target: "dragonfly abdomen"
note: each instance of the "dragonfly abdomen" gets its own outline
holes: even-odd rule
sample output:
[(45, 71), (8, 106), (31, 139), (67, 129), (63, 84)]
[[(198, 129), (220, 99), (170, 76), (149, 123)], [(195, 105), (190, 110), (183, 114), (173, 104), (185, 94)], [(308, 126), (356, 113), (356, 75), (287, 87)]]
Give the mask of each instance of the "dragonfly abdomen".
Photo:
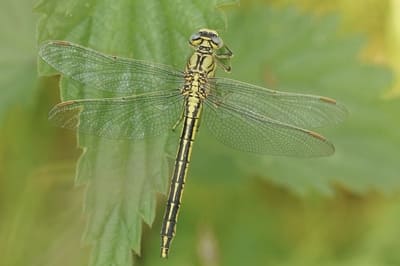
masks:
[(202, 103), (199, 97), (190, 95), (186, 99), (183, 126), (179, 146), (175, 162), (166, 209), (161, 230), (161, 257), (167, 258), (170, 244), (175, 234), (177, 219), (183, 191), (187, 175), (188, 168), (190, 161), (192, 147), (199, 124), (199, 120), (202, 109)]

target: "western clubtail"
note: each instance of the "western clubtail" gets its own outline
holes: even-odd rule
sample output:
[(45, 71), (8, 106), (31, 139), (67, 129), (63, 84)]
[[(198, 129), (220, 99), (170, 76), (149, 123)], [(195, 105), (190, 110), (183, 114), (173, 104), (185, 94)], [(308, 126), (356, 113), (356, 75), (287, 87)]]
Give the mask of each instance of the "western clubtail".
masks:
[(343, 120), (347, 113), (345, 107), (332, 99), (325, 97), (276, 91), (234, 80), (214, 77), (216, 67), (219, 66), (226, 71), (230, 71), (229, 61), (233, 54), (214, 30), (202, 29), (190, 37), (189, 42), (194, 51), (188, 60), (184, 71), (180, 72), (168, 66), (132, 59), (128, 59), (105, 55), (90, 49), (64, 41), (50, 41), (41, 46), (39, 53), (42, 59), (64, 75), (84, 85), (117, 95), (117, 98), (70, 100), (57, 105), (50, 111), (49, 118), (62, 127), (79, 130), (81, 132), (109, 138), (124, 139), (139, 139), (155, 136), (174, 128), (181, 123), (182, 129), (161, 232), (161, 257), (167, 257), (171, 241), (174, 236), (178, 213), (191, 155), (192, 147), (199, 125), (200, 118), (204, 118), (204, 123), (220, 142), (239, 150), (264, 154), (306, 157), (326, 156), (334, 153), (334, 146), (321, 135), (302, 128), (313, 128), (337, 123)]

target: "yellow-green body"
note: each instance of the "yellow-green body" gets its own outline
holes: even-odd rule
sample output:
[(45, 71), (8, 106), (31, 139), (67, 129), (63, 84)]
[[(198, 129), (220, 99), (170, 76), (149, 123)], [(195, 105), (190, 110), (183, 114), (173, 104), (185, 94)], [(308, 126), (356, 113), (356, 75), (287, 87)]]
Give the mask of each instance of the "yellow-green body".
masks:
[(209, 78), (214, 77), (217, 64), (215, 50), (222, 47), (222, 42), (215, 31), (204, 29), (191, 37), (189, 43), (195, 48), (195, 52), (189, 58), (184, 72), (185, 82), (181, 92), (185, 97), (183, 119), (183, 126), (180, 138), (180, 143), (177, 154), (165, 213), (161, 233), (161, 256), (165, 258), (168, 256), (170, 245), (175, 233), (176, 224), (183, 190), (191, 157), (192, 146), (198, 129), (203, 106), (203, 101), (207, 96), (209, 92)]

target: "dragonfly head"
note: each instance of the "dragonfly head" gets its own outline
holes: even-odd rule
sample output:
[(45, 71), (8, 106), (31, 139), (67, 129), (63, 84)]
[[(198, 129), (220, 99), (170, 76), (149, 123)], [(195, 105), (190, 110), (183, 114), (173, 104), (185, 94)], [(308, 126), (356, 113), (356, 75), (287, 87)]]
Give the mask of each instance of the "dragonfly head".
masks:
[(223, 42), (216, 31), (208, 29), (200, 29), (199, 31), (191, 36), (189, 40), (189, 43), (193, 48), (202, 52), (211, 52), (220, 48), (223, 46)]

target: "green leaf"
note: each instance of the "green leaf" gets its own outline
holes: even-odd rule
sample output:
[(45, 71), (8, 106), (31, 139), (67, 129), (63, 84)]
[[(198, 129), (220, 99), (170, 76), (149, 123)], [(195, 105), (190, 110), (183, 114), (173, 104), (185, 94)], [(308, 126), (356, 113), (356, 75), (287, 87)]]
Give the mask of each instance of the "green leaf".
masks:
[[(133, 142), (123, 141), (114, 141), (88, 136), (79, 136), (79, 146), (85, 147), (77, 168), (77, 183), (87, 183), (87, 191), (85, 209), (89, 219), (84, 239), (94, 245), (90, 265), (131, 265), (132, 261), (131, 248), (140, 254), (140, 242), (142, 230), (142, 221), (151, 225), (155, 216), (156, 192), (166, 193), (170, 159), (175, 152), (177, 134), (173, 135)], [(71, 2), (42, 0), (36, 6), (36, 10), (42, 14), (38, 27), (39, 43), (49, 39), (68, 40), (110, 54), (131, 57), (168, 64), (182, 69), (189, 51), (187, 41), (190, 35), (199, 28), (206, 27), (225, 29), (224, 18), (218, 6), (225, 4), (224, 1), (177, 1), (169, 2), (144, 0), (140, 1), (99, 1)], [(102, 96), (88, 88), (64, 78), (61, 81), (61, 90), (62, 100), (77, 99)], [(43, 75), (50, 75), (56, 72), (41, 62), (39, 72)], [(158, 250), (154, 250), (154, 254), (158, 254)], [(173, 138), (174, 144), (169, 144)]]

